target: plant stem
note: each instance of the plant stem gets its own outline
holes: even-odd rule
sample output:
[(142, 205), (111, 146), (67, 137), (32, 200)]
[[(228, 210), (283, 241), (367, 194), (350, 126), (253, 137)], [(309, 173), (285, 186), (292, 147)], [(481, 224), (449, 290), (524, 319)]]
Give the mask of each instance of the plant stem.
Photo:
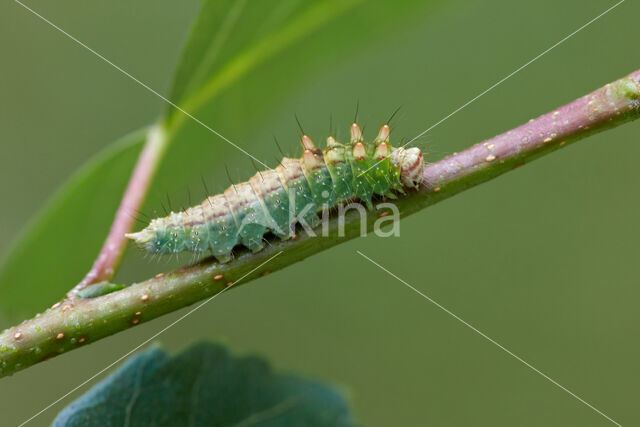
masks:
[[(313, 237), (302, 233), (295, 239), (284, 241), (274, 240), (269, 247), (258, 253), (241, 252), (233, 262), (221, 265), (210, 258), (196, 264), (132, 285), (122, 290), (95, 298), (70, 300), (56, 305), (40, 315), (4, 331), (0, 336), (0, 376), (8, 375), (41, 361), (215, 295), (240, 278), (244, 283), (302, 260), (309, 256), (360, 235), (361, 220), (358, 210), (348, 210), (344, 215), (344, 232), (340, 233), (339, 218), (329, 220), (327, 237)], [(406, 216), (522, 165), (538, 157), (589, 135), (640, 117), (640, 69), (630, 75), (607, 85), (577, 100), (505, 133), (426, 166), (424, 172), (424, 186), (395, 202), (402, 216)], [(367, 229), (371, 230), (379, 215), (368, 215), (364, 221)], [(106, 263), (99, 265), (97, 274), (110, 275), (102, 270)], [(281, 251), (281, 255), (257, 269), (262, 264)], [(128, 222), (121, 220), (123, 224), (111, 228), (124, 229)], [(132, 200), (136, 201), (137, 190), (132, 189)], [(119, 211), (130, 206), (124, 202)]]
[(79, 291), (92, 284), (108, 280), (112, 277), (124, 251), (127, 241), (124, 235), (132, 230), (135, 219), (147, 193), (149, 186), (164, 152), (167, 140), (163, 129), (157, 125), (150, 128), (145, 144), (136, 164), (124, 195), (117, 211), (109, 233), (95, 261), (87, 275), (67, 295), (67, 299), (74, 299)]

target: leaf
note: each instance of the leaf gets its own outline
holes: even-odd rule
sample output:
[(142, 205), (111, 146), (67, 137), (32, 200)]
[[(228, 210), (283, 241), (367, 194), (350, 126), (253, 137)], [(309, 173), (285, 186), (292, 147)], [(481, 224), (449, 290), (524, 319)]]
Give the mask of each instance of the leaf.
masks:
[[(220, 91), (244, 75), (260, 63), (307, 36), (328, 22), (361, 2), (363, 0), (329, 0), (311, 1), (289, 0), (276, 2), (259, 0), (230, 0), (218, 1), (208, 0), (203, 3), (201, 10), (183, 54), (180, 66), (178, 68), (171, 93), (171, 99), (190, 112), (198, 110)], [(183, 117), (181, 112), (173, 110), (172, 114)]]
[(30, 314), (33, 310), (45, 308), (45, 304), (50, 304), (60, 299), (67, 290), (80, 280), (91, 264), (102, 243), (100, 236), (105, 236), (144, 140), (145, 131), (138, 131), (123, 138), (100, 153), (78, 170), (47, 204), (45, 209), (34, 219), (18, 241), (0, 269), (0, 301), (2, 305), (2, 314), (15, 317)]
[(172, 358), (160, 348), (153, 348), (131, 358), (119, 369), (59, 413), (52, 425), (56, 427), (153, 425), (158, 426), (192, 425), (241, 426), (348, 426), (353, 425), (346, 402), (340, 394), (325, 385), (293, 376), (274, 373), (265, 360), (257, 357), (234, 357), (222, 346), (210, 343), (199, 343)]

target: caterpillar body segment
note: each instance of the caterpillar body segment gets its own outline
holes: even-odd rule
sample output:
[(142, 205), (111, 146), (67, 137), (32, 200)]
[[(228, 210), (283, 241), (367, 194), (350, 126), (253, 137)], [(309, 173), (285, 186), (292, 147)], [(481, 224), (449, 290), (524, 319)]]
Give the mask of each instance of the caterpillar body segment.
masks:
[(383, 125), (373, 142), (364, 142), (360, 127), (354, 123), (351, 127), (351, 139), (349, 144), (342, 144), (329, 136), (325, 150), (318, 149), (307, 135), (301, 137), (303, 152), (300, 159), (283, 158), (279, 166), (271, 170), (260, 171), (246, 182), (233, 185), (221, 194), (209, 197), (200, 204), (181, 212), (152, 220), (146, 228), (136, 233), (126, 234), (141, 248), (154, 254), (210, 251), (221, 263), (229, 262), (234, 246), (242, 245), (257, 253), (264, 247), (264, 234), (270, 232), (284, 240), (293, 236), (296, 223), (303, 222), (313, 229), (320, 224), (318, 213), (344, 202), (357, 198), (371, 209), (374, 194), (395, 199), (398, 192), (404, 194), (407, 188), (416, 188), (421, 184), (424, 165), (422, 154), (418, 148), (392, 148), (389, 142), (389, 125)]
[[(300, 218), (313, 228), (319, 224), (320, 220), (317, 215), (319, 207), (315, 200), (299, 159), (291, 159), (285, 157), (276, 169), (282, 183), (288, 194), (289, 202), (290, 212), (294, 218)], [(296, 226), (292, 221), (291, 227)]]

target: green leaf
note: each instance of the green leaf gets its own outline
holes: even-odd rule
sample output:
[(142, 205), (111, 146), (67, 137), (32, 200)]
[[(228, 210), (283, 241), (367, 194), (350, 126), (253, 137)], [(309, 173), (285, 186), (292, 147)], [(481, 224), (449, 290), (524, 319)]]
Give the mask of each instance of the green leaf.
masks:
[(173, 357), (158, 348), (153, 348), (131, 358), (119, 369), (66, 408), (62, 410), (53, 423), (53, 427), (144, 425), (167, 426), (187, 425), (244, 426), (348, 426), (353, 425), (346, 402), (340, 394), (323, 384), (292, 376), (274, 373), (265, 360), (257, 357), (234, 357), (218, 344), (200, 343)]
[[(194, 26), (177, 71), (171, 95), (173, 101), (189, 112), (196, 111), (202, 107), (221, 90), (230, 85), (262, 62), (297, 42), (362, 1), (363, 0), (328, 0), (312, 1), (288, 0), (277, 2), (264, 1), (230, 0), (218, 1), (208, 0), (203, 3), (201, 11)], [(174, 110), (170, 112), (183, 120), (184, 115), (179, 111)]]
[(62, 297), (66, 291), (80, 281), (91, 265), (108, 231), (128, 179), (144, 140), (145, 131), (138, 131), (123, 138), (100, 153), (78, 170), (47, 204), (45, 209), (34, 219), (18, 241), (0, 269), (0, 301), (3, 315), (15, 317), (31, 314), (35, 310), (42, 310)]

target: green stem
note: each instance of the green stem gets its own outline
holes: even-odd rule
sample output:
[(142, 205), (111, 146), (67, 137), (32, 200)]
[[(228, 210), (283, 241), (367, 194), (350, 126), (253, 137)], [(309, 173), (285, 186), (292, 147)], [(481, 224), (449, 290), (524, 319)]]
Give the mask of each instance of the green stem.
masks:
[[(0, 376), (8, 375), (44, 360), (184, 307), (221, 292), (231, 283), (243, 284), (262, 275), (281, 269), (314, 254), (360, 235), (361, 219), (358, 210), (348, 210), (344, 215), (343, 234), (337, 217), (328, 222), (327, 236), (313, 237), (302, 233), (294, 240), (282, 241), (274, 240), (268, 248), (256, 254), (242, 251), (232, 263), (220, 264), (211, 259), (148, 280), (96, 298), (76, 299), (56, 305), (38, 316), (6, 330), (0, 336)], [(630, 75), (605, 86), (579, 99), (512, 130), (426, 166), (424, 172), (424, 186), (395, 202), (403, 218), (471, 187), (496, 177), (534, 159), (592, 134), (637, 118), (640, 114), (640, 69)], [(371, 231), (379, 215), (368, 215), (364, 221), (367, 229)]]

